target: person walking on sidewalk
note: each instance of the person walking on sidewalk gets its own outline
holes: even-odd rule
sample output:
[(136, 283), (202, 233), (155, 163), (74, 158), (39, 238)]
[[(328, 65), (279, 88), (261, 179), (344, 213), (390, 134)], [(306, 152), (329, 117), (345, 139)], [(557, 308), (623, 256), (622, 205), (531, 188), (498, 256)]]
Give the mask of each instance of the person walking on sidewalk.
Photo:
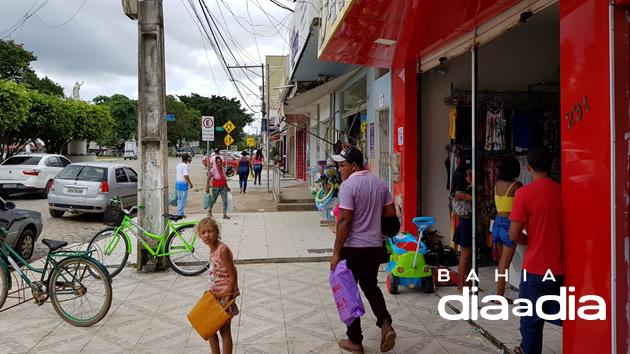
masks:
[[(207, 209), (208, 217), (212, 217), (212, 208), (217, 200), (220, 193), (223, 203), (223, 219), (231, 219), (227, 214), (227, 193), (231, 191), (226, 180), (226, 169), (223, 165), (223, 161), (221, 157), (217, 157), (214, 161), (214, 165), (207, 178), (205, 191), (206, 195), (204, 201), (204, 208)], [(212, 193), (210, 193), (210, 185), (212, 182)]]
[(251, 159), (247, 157), (248, 153), (246, 151), (242, 151), (241, 154), (242, 156), (239, 161), (238, 169), (239, 181), (240, 193), (246, 194), (247, 182), (252, 165)]
[[(201, 220), (197, 226), (199, 235), (203, 242), (210, 247), (210, 258), (208, 291), (215, 295), (224, 294), (228, 294), (227, 296), (223, 296), (218, 299), (222, 306), (241, 293), (238, 288), (237, 270), (233, 260), (233, 256), (231, 251), (227, 245), (221, 242), (220, 227), (215, 219), (207, 217)], [(233, 342), (231, 332), (231, 318), (219, 330), (223, 346), (224, 353), (232, 353), (233, 349)], [(221, 353), (218, 336), (216, 332), (209, 340), (210, 347), (213, 354), (217, 354)], [(232, 318), (240, 313), (237, 306), (234, 302), (227, 310)]]
[[(511, 224), (509, 235), (512, 241), (521, 244), (527, 245), (522, 266), (521, 281), (519, 287), (519, 298), (529, 300), (533, 304), (537, 304), (540, 297), (548, 295), (560, 295), (560, 288), (563, 284), (564, 276), (564, 264), (562, 248), (563, 241), (561, 221), (562, 217), (561, 186), (551, 178), (552, 158), (548, 150), (541, 147), (531, 148), (527, 156), (527, 169), (533, 177), (533, 182), (519, 189), (515, 196), (510, 218)], [(514, 349), (515, 353), (541, 353), (543, 342), (543, 328), (546, 321), (538, 316), (535, 310), (529, 315), (520, 317), (520, 330), (522, 338), (521, 346)], [(545, 278), (549, 270), (554, 276)], [(522, 232), (524, 227), (527, 231), (527, 237)], [(552, 313), (547, 309), (544, 313)]]
[[(395, 344), (396, 333), (392, 327), (392, 319), (387, 309), (383, 295), (377, 283), (377, 275), (383, 250), (381, 226), (381, 216), (390, 217), (396, 215), (394, 203), (386, 184), (382, 180), (363, 169), (363, 155), (359, 149), (352, 147), (348, 147), (339, 154), (331, 157), (339, 163), (339, 171), (343, 181), (339, 190), (339, 207), (340, 211), (337, 224), (335, 244), (330, 267), (333, 271), (339, 262), (344, 259), (367, 299), (377, 319), (376, 325), (381, 328), (380, 351), (386, 352), (392, 349)], [(346, 329), (348, 338), (340, 341), (339, 345), (343, 350), (359, 353), (363, 352), (362, 342), (363, 338), (359, 317)]]
[(177, 192), (177, 215), (184, 215), (184, 210), (187, 203), (187, 198), (188, 190), (194, 187), (189, 177), (189, 171), (188, 164), (192, 158), (186, 153), (182, 153), (182, 160), (176, 167), (176, 180), (175, 189)]
[(258, 185), (261, 185), (261, 174), (263, 167), (265, 161), (262, 153), (262, 149), (258, 149), (253, 159), (254, 182), (254, 185), (256, 185), (256, 180), (258, 180)]

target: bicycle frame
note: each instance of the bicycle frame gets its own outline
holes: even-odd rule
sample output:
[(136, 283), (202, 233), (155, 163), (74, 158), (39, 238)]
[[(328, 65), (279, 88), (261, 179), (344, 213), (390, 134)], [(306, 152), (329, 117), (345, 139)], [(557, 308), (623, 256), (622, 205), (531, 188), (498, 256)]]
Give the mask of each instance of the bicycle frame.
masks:
[[(43, 284), (47, 284), (50, 276), (54, 269), (58, 271), (63, 279), (68, 284), (74, 284), (74, 280), (77, 278), (77, 274), (71, 274), (72, 278), (70, 279), (67, 278), (68, 274), (57, 267), (59, 263), (55, 258), (62, 258), (62, 260), (68, 258), (90, 259), (100, 266), (109, 277), (109, 274), (104, 267), (94, 260), (90, 256), (93, 251), (67, 251), (61, 250), (54, 253), (48, 252), (44, 266), (44, 268), (40, 269), (33, 267), (25, 260), (3, 240), (0, 240), (0, 254), (6, 258), (10, 264), (31, 289), (38, 290), (37, 286), (35, 286), (22, 270), (22, 269), (11, 256), (13, 256), (26, 267), (30, 271), (41, 274), (40, 281)], [(73, 288), (67, 291), (55, 292), (49, 292), (49, 289), (46, 289), (45, 295), (54, 295), (73, 294), (78, 290)], [(3, 264), (1, 271), (6, 271), (8, 282), (8, 289), (11, 289), (12, 285), (10, 273), (3, 260), (0, 264)], [(111, 278), (107, 279), (111, 282)], [(48, 273), (48, 278), (45, 277)]]
[[(169, 218), (167, 224), (161, 236), (153, 234), (142, 227), (127, 215), (125, 215), (121, 224), (121, 225), (115, 228), (115, 234), (122, 234), (127, 238), (128, 244), (128, 248), (127, 252), (131, 255), (132, 249), (131, 240), (125, 229), (129, 230), (142, 244), (151, 255), (155, 257), (161, 257), (173, 254), (180, 253), (187, 251), (190, 247), (186, 241), (182, 239), (188, 248), (180, 252), (174, 252), (166, 253), (165, 247), (167, 239), (170, 234), (169, 230), (181, 237), (177, 229), (178, 226), (191, 225), (197, 224), (194, 222), (173, 223)], [(139, 235), (135, 229), (139, 229), (142, 233), (142, 235), (159, 241), (157, 248), (153, 249), (147, 242), (146, 238)], [(116, 247), (120, 239), (116, 239), (105, 248), (104, 252), (109, 252), (110, 247)], [(192, 241), (193, 245), (197, 235), (195, 235)]]

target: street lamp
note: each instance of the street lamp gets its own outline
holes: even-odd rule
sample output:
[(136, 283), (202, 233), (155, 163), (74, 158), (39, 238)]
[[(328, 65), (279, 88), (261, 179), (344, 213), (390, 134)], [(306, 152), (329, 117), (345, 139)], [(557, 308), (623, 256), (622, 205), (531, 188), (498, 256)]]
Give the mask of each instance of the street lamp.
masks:
[(137, 20), (138, 18), (138, 0), (121, 0), (122, 4), (123, 10), (126, 16), (133, 20)]

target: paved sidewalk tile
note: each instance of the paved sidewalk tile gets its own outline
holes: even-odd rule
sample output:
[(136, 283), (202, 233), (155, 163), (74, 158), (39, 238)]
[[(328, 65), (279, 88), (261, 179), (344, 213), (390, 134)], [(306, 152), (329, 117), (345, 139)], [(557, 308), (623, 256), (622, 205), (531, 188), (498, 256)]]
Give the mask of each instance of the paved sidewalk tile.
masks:
[[(100, 323), (88, 328), (71, 327), (58, 317), (49, 302), (40, 307), (29, 302), (0, 314), (0, 334), (4, 338), (0, 353), (102, 352), (107, 353), (207, 353), (210, 349), (189, 324), (186, 317), (207, 286), (207, 276), (184, 277), (171, 271), (147, 274), (125, 268), (113, 281), (114, 302), (108, 314)], [(248, 264), (237, 265), (241, 294), (237, 301), (241, 313), (231, 321), (236, 353), (341, 353), (337, 341), (345, 337), (345, 326), (340, 322), (328, 283), (329, 266), (327, 262), (314, 263)], [(496, 348), (473, 331), (471, 326), (461, 320), (450, 326), (430, 309), (435, 309), (439, 300), (437, 296), (403, 288), (399, 295), (390, 295), (385, 289), (386, 273), (380, 272), (379, 281), (397, 330), (397, 344), (392, 353), (444, 353), (497, 352)], [(362, 319), (367, 353), (377, 353), (381, 334), (365, 298), (367, 312)], [(455, 331), (431, 331), (438, 327), (460, 329)]]

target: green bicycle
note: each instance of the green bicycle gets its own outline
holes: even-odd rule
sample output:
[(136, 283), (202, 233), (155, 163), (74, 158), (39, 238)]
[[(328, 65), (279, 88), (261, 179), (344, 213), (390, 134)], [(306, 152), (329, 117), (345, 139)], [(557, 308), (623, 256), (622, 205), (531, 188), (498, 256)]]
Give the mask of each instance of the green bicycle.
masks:
[[(130, 214), (137, 208), (146, 208), (142, 205), (133, 207), (129, 210), (123, 209), (121, 199), (116, 196), (107, 207), (103, 223), (112, 227), (103, 230), (96, 234), (88, 245), (88, 249), (95, 252), (95, 256), (107, 269), (113, 278), (121, 272), (125, 265), (132, 250), (130, 234), (137, 238), (153, 257), (167, 257), (168, 264), (175, 272), (187, 276), (199, 275), (209, 268), (209, 258), (210, 250), (197, 235), (195, 229), (196, 222), (173, 223), (181, 220), (183, 216), (163, 214), (168, 220), (162, 235), (156, 235), (147, 231), (130, 218)], [(157, 248), (153, 249), (147, 242), (147, 237), (159, 240)], [(143, 234), (139, 236), (137, 230)]]
[[(8, 297), (18, 300), (12, 307), (28, 301), (25, 295), (20, 296), (21, 291), (30, 287), (36, 305), (42, 305), (49, 297), (57, 314), (65, 321), (75, 326), (84, 327), (90, 326), (100, 321), (106, 315), (110, 308), (112, 300), (111, 278), (104, 266), (90, 256), (91, 251), (77, 251), (60, 249), (66, 246), (68, 242), (43, 239), (42, 241), (49, 249), (43, 269), (38, 269), (32, 266), (4, 241), (13, 222), (30, 217), (28, 216), (14, 219), (10, 222), (0, 219), (4, 226), (0, 227), (0, 307), (1, 309)], [(13, 286), (10, 265), (28, 287), (9, 292)], [(32, 272), (41, 274), (40, 281), (32, 281), (26, 276), (19, 263)]]

